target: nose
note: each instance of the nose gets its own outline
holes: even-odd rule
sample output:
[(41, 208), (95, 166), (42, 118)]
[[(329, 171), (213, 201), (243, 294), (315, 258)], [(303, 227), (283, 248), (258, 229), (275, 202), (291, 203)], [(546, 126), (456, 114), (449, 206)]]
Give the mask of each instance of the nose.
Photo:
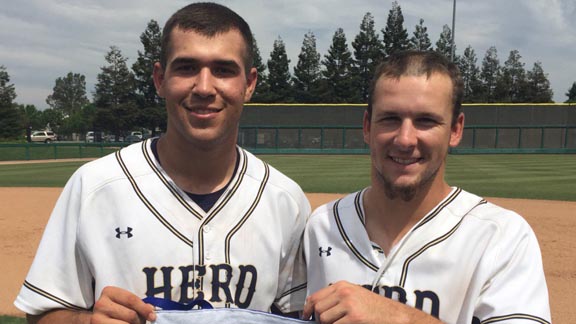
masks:
[(192, 88), (192, 93), (197, 96), (202, 97), (209, 97), (214, 95), (215, 93), (214, 79), (211, 70), (207, 67), (203, 67), (205, 68), (200, 69), (197, 75), (196, 74), (196, 79), (194, 84)]
[(417, 140), (417, 129), (413, 126), (413, 122), (407, 119), (403, 120), (397, 131), (397, 135), (395, 136), (394, 143), (402, 148), (410, 149), (416, 146)]

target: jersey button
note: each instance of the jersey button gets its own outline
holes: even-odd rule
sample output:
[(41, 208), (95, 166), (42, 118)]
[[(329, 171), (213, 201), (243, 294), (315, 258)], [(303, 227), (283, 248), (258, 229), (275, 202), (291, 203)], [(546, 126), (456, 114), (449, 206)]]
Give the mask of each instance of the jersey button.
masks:
[(203, 232), (206, 233), (210, 232), (211, 231), (211, 227), (209, 226), (204, 226), (203, 228)]

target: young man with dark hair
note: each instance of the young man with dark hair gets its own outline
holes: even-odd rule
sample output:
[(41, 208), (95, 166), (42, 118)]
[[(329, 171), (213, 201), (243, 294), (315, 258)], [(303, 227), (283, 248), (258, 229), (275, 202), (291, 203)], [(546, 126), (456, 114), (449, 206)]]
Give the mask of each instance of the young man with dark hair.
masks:
[(141, 300), (149, 295), (186, 304), (200, 298), (217, 307), (234, 307), (270, 311), (273, 306), (285, 313), (301, 310), (304, 302), (305, 274), (298, 265), (300, 239), (311, 207), (297, 184), (267, 164), (236, 145), (240, 116), (245, 102), (249, 101), (256, 85), (257, 71), (252, 66), (252, 35), (247, 23), (230, 9), (214, 3), (195, 3), (181, 9), (169, 19), (163, 33), (161, 62), (155, 63), (153, 76), (158, 94), (165, 99), (168, 119), (167, 130), (163, 136), (132, 145), (113, 154), (82, 166), (68, 182), (52, 214), (33, 264), (15, 304), (27, 314), (30, 323), (142, 323), (156, 318), (153, 307)]

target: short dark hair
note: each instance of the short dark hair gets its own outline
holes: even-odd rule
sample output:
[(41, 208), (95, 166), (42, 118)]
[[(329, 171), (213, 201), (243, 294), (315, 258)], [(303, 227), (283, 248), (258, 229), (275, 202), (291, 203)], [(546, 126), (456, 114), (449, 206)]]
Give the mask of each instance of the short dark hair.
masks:
[(376, 84), (380, 78), (387, 78), (398, 79), (403, 76), (417, 76), (426, 75), (428, 79), (434, 73), (439, 73), (448, 76), (451, 80), (453, 85), (452, 92), (453, 113), (452, 116), (452, 125), (454, 125), (461, 111), (461, 107), (463, 98), (463, 81), (457, 65), (450, 61), (442, 54), (432, 51), (426, 51), (409, 50), (405, 51), (399, 51), (392, 54), (376, 68), (370, 87), (369, 93), (367, 111), (370, 118), (372, 111), (373, 100)]
[(233, 30), (239, 31), (245, 41), (246, 49), (244, 60), (245, 67), (247, 72), (252, 68), (254, 55), (253, 37), (249, 26), (245, 20), (236, 13), (227, 7), (219, 4), (207, 2), (198, 2), (185, 6), (172, 15), (166, 23), (163, 29), (161, 46), (160, 61), (163, 68), (166, 68), (167, 61), (170, 49), (171, 33), (175, 28), (179, 28), (185, 31), (193, 31), (205, 36), (210, 37)]

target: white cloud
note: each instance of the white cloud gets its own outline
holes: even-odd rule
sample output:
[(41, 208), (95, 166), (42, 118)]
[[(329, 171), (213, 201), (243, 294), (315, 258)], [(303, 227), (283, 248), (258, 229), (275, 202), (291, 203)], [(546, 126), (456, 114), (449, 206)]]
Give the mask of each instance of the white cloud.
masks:
[[(101, 66), (105, 64), (104, 57), (112, 44), (118, 46), (132, 65), (141, 46), (139, 38), (150, 19), (155, 19), (161, 26), (174, 11), (188, 4), (188, 0), (84, 0), (80, 2), (73, 0), (25, 0), (12, 2), (0, 12), (0, 65), (6, 66), (18, 93), (17, 102), (36, 104), (40, 109), (45, 107), (44, 99), (50, 92), (56, 78), (63, 76), (70, 71), (84, 74), (91, 93)], [(576, 0), (457, 0), (456, 31), (456, 47), (460, 53), (470, 44), (475, 50), (480, 63), (489, 46), (496, 46), (502, 64), (512, 49), (518, 49), (528, 70), (537, 61), (541, 61), (554, 88), (556, 101), (565, 101), (564, 94), (574, 80), (576, 49)], [(249, 22), (256, 36), (262, 57), (266, 62), (274, 41), (280, 36), (285, 42), (291, 65), (296, 64), (304, 34), (310, 30), (315, 34), (320, 55), (325, 56), (336, 28), (342, 27), (350, 44), (358, 32), (361, 21), (366, 11), (373, 14), (378, 33), (385, 25), (392, 1), (370, 0), (295, 0), (291, 1), (269, 0), (216, 0), (234, 9)], [(433, 45), (437, 40), (444, 24), (451, 26), (453, 0), (398, 0), (405, 18), (405, 27), (411, 35), (419, 19), (423, 18)]]

